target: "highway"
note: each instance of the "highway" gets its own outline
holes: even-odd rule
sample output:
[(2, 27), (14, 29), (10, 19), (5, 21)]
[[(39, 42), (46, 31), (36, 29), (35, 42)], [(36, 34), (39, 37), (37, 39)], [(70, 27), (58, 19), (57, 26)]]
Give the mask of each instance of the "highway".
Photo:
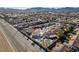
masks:
[(12, 51), (19, 52), (40, 52), (41, 51), (39, 47), (40, 46), (35, 45), (34, 47), (31, 45), (32, 41), (26, 39), (28, 38), (24, 36), (11, 25), (5, 21), (3, 20), (5, 19), (0, 19), (0, 30), (4, 35), (7, 39), (7, 41), (12, 49)]
[(2, 32), (0, 32), (0, 52), (7, 52), (14, 51), (9, 44), (7, 40), (7, 37), (6, 39)]

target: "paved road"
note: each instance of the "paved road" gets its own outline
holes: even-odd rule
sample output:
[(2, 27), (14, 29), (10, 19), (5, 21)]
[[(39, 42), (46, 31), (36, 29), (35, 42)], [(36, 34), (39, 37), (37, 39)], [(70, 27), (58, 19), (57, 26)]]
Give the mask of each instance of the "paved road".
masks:
[(12, 26), (8, 23), (2, 19), (0, 19), (0, 26), (2, 29), (3, 34), (4, 32), (5, 37), (9, 38), (8, 39), (9, 44), (10, 44), (14, 51), (18, 51), (21, 52), (28, 51), (26, 52), (31, 51), (29, 52), (33, 51), (31, 52), (36, 52), (40, 51), (39, 47), (37, 46), (34, 47), (31, 45), (32, 41), (26, 39), (28, 38), (25, 37), (18, 31)]
[(10, 45), (7, 40), (7, 39), (0, 30), (0, 52), (9, 52), (14, 51), (13, 48), (12, 49)]

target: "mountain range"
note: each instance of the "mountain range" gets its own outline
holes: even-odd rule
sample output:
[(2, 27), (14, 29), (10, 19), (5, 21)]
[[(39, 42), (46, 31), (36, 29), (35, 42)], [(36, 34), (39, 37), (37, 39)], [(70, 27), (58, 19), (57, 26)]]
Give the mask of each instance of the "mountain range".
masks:
[(79, 12), (79, 7), (70, 7), (58, 8), (50, 8), (38, 7), (35, 7), (31, 8), (24, 9), (20, 9), (16, 8), (18, 9), (10, 8), (0, 8), (0, 12), (32, 12), (35, 11), (33, 12), (38, 11), (43, 11), (56, 12)]

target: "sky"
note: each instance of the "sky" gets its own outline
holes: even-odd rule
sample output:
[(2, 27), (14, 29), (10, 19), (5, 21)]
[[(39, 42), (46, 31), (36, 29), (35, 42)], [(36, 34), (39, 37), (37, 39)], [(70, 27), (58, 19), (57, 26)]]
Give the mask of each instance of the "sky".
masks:
[(79, 0), (0, 0), (0, 7), (9, 7), (9, 8), (13, 7), (18, 8), (16, 7), (22, 8), (27, 7), (25, 8), (38, 7), (50, 7), (48, 8), (57, 7), (79, 7)]

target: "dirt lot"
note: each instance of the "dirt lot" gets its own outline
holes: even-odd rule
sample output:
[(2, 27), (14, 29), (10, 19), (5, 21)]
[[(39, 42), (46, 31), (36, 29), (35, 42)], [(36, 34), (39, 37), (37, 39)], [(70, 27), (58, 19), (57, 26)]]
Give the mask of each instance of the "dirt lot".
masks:
[(11, 51), (12, 53), (12, 49), (11, 48), (4, 35), (0, 32), (0, 52), (10, 52)]

